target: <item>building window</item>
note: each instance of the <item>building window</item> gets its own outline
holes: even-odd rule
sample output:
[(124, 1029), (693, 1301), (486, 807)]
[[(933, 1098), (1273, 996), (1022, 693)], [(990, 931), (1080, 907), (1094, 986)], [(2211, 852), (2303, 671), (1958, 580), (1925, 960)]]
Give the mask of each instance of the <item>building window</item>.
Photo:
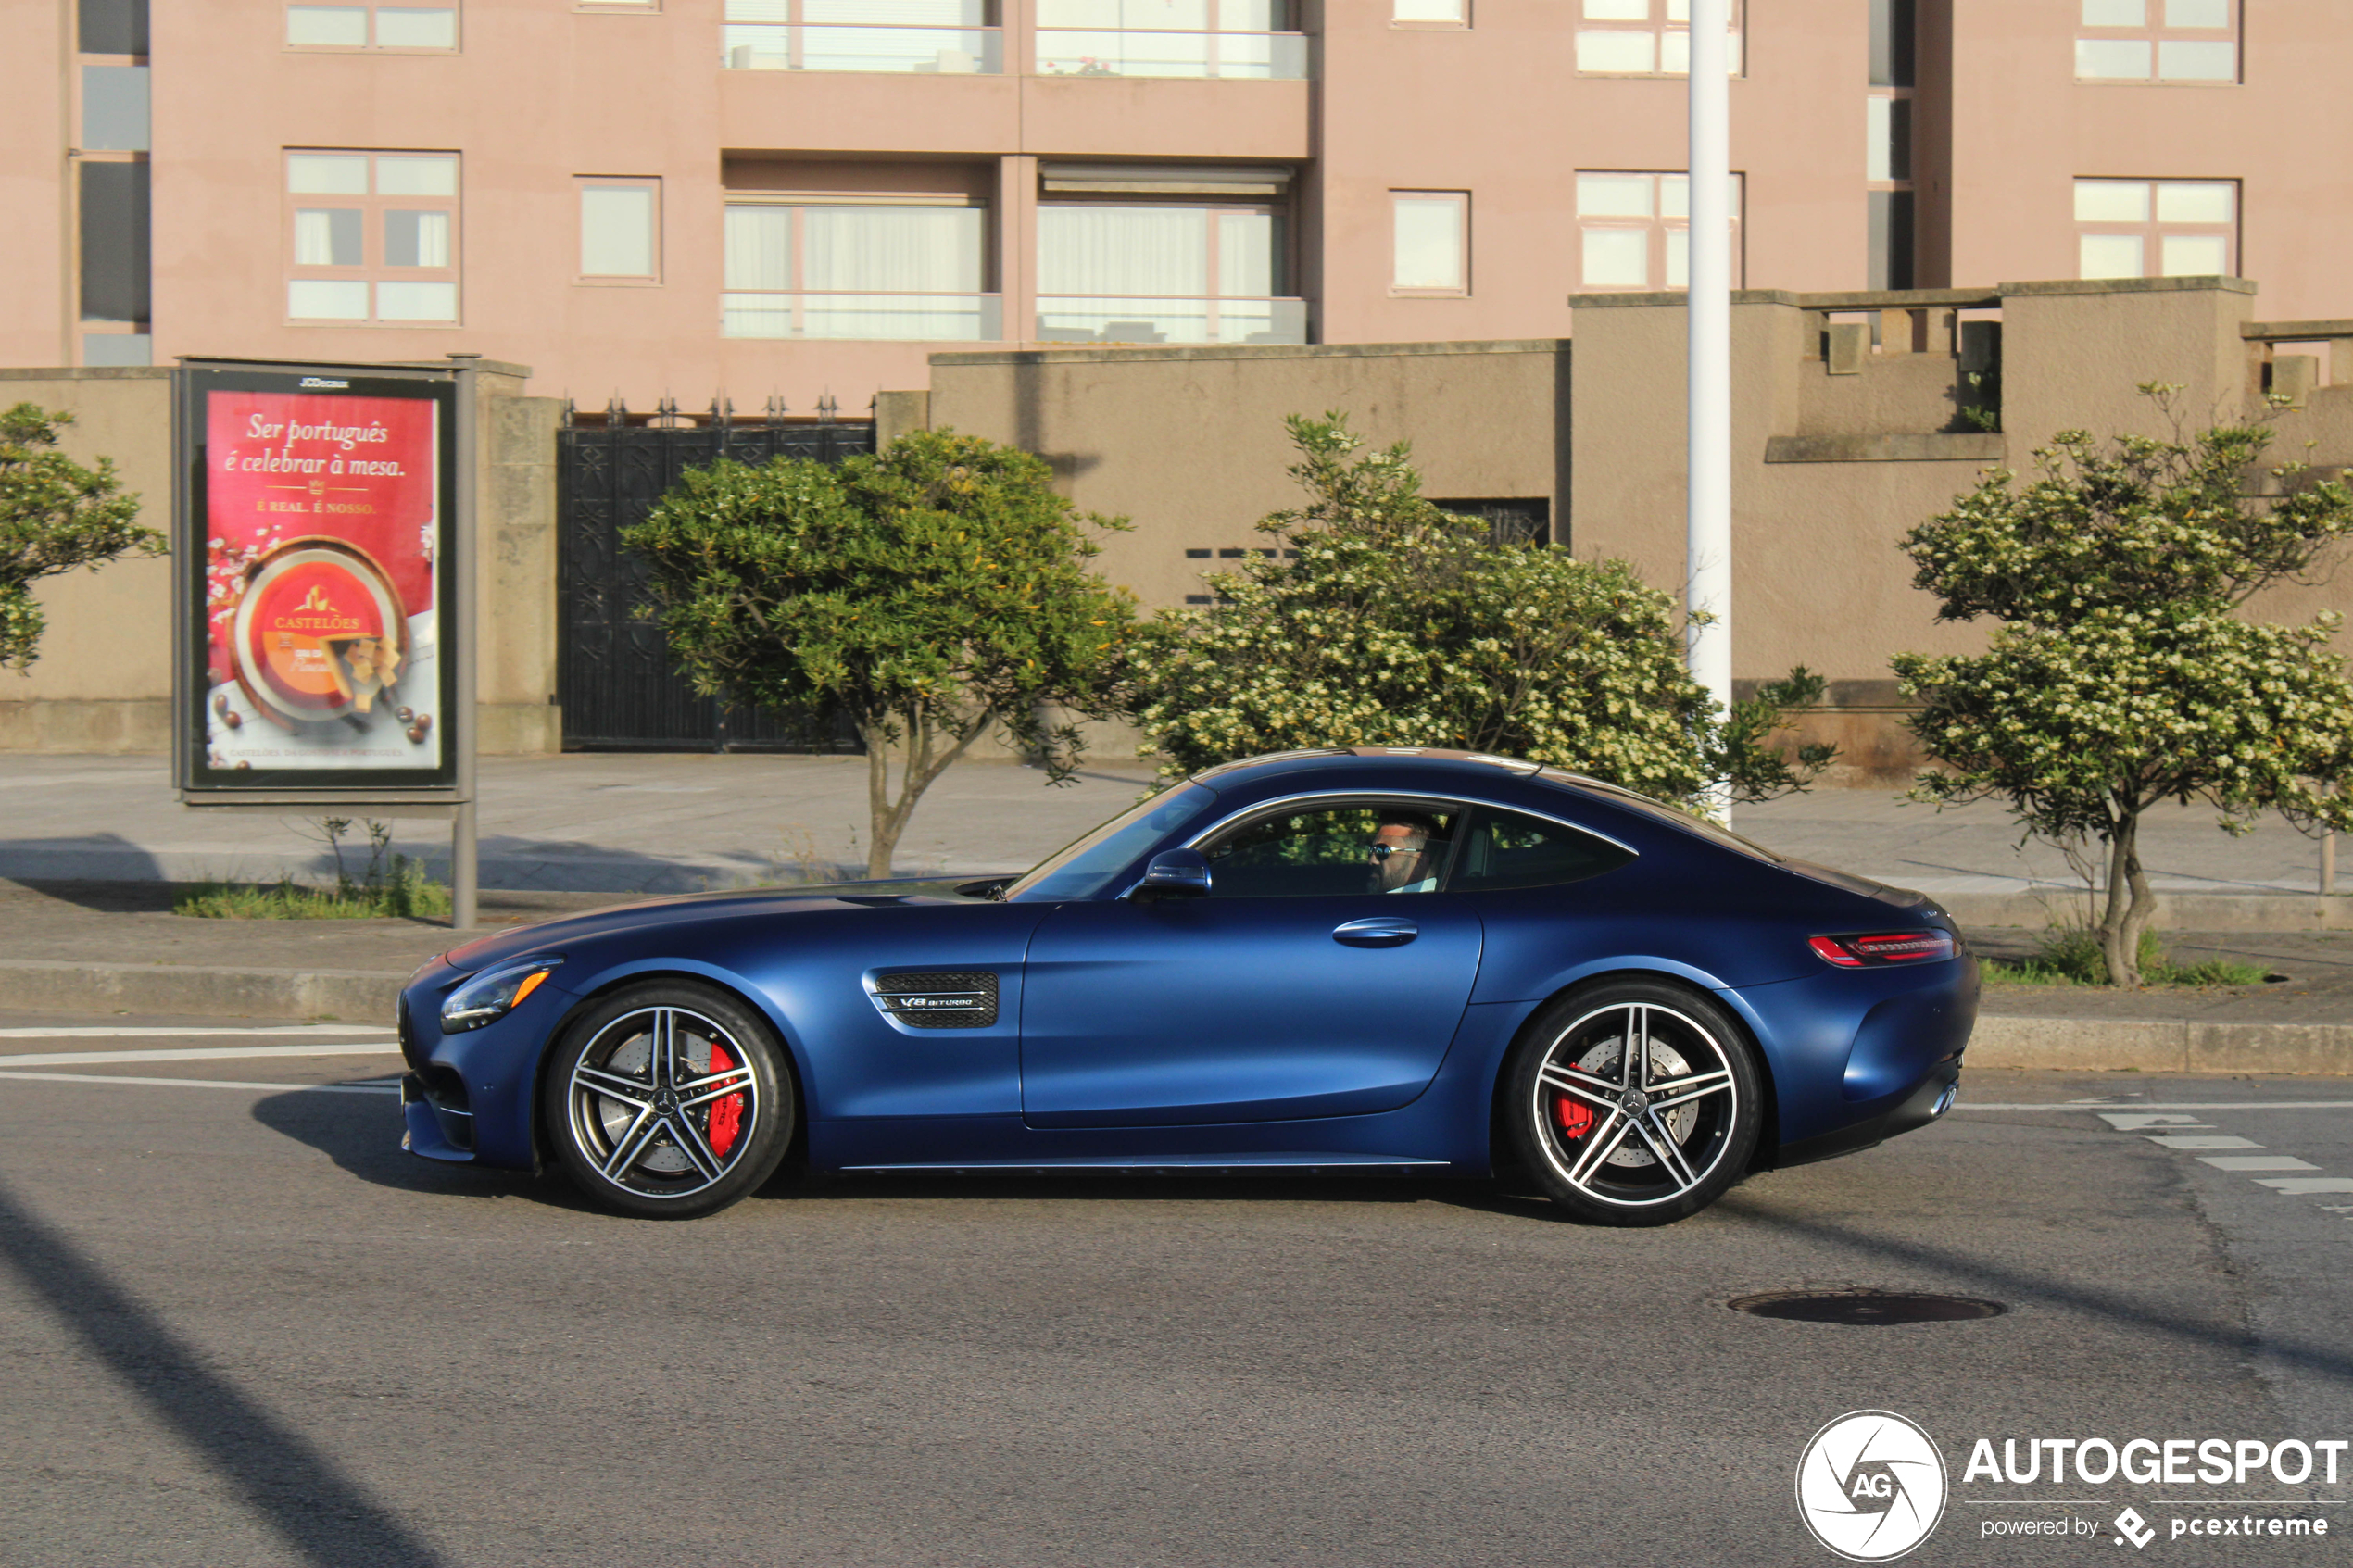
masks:
[(68, 80), (78, 89), (71, 111), (74, 164), (73, 198), (79, 362), (92, 367), (151, 364), (149, 37), (147, 0), (79, 0), (75, 35), (79, 67)]
[(1457, 27), (1469, 26), (1469, 0), (1393, 0), (1392, 21), (1396, 23)]
[(1868, 221), (1867, 287), (1875, 290), (1907, 289), (1913, 286), (1914, 187), (1911, 151), (1914, 81), (1915, 0), (1871, 0), (1869, 81), (1866, 98), (1866, 170)]
[[(1592, 75), (1688, 75), (1690, 53), (1690, 0), (1578, 0), (1580, 18), (1575, 42), (1578, 72)], [(1743, 0), (1729, 0), (1728, 62), (1730, 74), (1742, 72)]]
[[(1591, 291), (1679, 289), (1688, 287), (1689, 182), (1683, 173), (1579, 172), (1577, 177), (1577, 202), (1581, 241), (1582, 286)], [(1740, 287), (1743, 272), (1740, 220), (1743, 206), (1743, 177), (1735, 174), (1731, 194), (1731, 282)]]
[(579, 275), (584, 280), (645, 282), (661, 281), (661, 184), (660, 180), (584, 176), (575, 182), (579, 197), (581, 244)]
[(2076, 41), (2076, 77), (2082, 81), (2234, 83), (2238, 79), (2238, 0), (2080, 0), (2081, 31)]
[(1091, 77), (1151, 77), (1302, 80), (1308, 75), (1307, 39), (1297, 31), (1292, 0), (1036, 0), (1036, 37), (1038, 74)]
[(288, 318), (306, 322), (450, 323), (458, 320), (459, 157), (451, 153), (295, 151), (285, 155), (292, 270), (288, 286)]
[(1274, 207), (1244, 204), (1189, 204), (1171, 201), (1132, 205), (1048, 203), (1038, 208), (1038, 339), (1043, 342), (1191, 343), (1304, 343), (1304, 302), (1287, 297), (1288, 253), (1285, 213)]
[(449, 52), (458, 48), (457, 11), (454, 6), (289, 5), (285, 11), (285, 42), (294, 48), (347, 50), (371, 49), (402, 52)]
[(988, 211), (978, 205), (933, 201), (815, 203), (731, 199), (724, 211), (723, 332), (726, 337), (920, 341), (988, 341), (1000, 337), (998, 298), (985, 292)]
[(938, 74), (998, 73), (1001, 69), (1000, 38), (992, 0), (724, 0), (722, 60), (727, 69)]
[(1469, 195), (1464, 192), (1392, 192), (1394, 249), (1392, 288), (1397, 293), (1460, 295), (1468, 293), (1467, 270)]
[(2235, 275), (2238, 182), (2227, 181), (2178, 182), (2084, 179), (2075, 182), (2074, 193), (2079, 241), (2079, 275), (2085, 279), (2183, 276)]

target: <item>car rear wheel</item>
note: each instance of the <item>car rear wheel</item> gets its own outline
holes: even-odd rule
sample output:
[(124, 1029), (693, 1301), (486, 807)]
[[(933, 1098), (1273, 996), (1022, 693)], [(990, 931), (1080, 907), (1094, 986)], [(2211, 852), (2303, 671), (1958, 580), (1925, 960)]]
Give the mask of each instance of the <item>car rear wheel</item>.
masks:
[(1745, 1170), (1757, 1142), (1762, 1103), (1754, 1059), (1738, 1024), (1724, 1009), (1695, 992), (1661, 982), (1629, 979), (1589, 987), (1549, 1005), (1528, 1026), (1507, 1070), (1504, 1131), (1511, 1151), (1553, 1201), (1584, 1222), (1620, 1226), (1663, 1225), (1696, 1213), (1730, 1187)]
[(789, 1145), (796, 1111), (792, 1080), (773, 1031), (745, 1005), (715, 990), (670, 981), (625, 987), (574, 1021), (558, 1044), (543, 1090), (546, 1123), (565, 1172), (588, 1198), (606, 1209), (638, 1217), (687, 1218), (714, 1212), (757, 1188), (775, 1171)]

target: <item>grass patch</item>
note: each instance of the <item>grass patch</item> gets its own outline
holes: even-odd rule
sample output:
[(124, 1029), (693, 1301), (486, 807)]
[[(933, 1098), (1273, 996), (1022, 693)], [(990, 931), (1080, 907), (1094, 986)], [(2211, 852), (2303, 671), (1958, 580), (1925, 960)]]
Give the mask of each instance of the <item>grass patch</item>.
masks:
[[(2108, 967), (2095, 934), (2082, 928), (2065, 928), (2046, 933), (2037, 952), (2024, 959), (1987, 958), (1981, 966), (1986, 983), (1995, 985), (2108, 985)], [(2268, 972), (2264, 967), (2224, 960), (2210, 960), (2185, 965), (2173, 963), (2164, 952), (2154, 932), (2143, 932), (2137, 953), (2145, 985), (2183, 987), (2247, 986), (2264, 985)]]
[(390, 829), (384, 822), (367, 822), (371, 854), (364, 871), (356, 878), (345, 869), (342, 842), (351, 824), (345, 819), (327, 819), (319, 823), (336, 860), (336, 879), (333, 888), (298, 884), (287, 876), (268, 884), (204, 883), (193, 886), (174, 899), (173, 913), (196, 918), (342, 920), (448, 917), (453, 909), (448, 887), (428, 878), (421, 860), (389, 851)]

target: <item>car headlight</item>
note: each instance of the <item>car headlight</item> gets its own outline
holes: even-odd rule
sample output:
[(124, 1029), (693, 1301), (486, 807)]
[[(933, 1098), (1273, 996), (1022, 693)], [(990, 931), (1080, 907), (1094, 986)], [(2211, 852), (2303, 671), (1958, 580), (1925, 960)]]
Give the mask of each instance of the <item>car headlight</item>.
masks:
[(457, 987), (445, 999), (439, 1013), (443, 1033), (455, 1033), (480, 1028), (510, 1011), (535, 991), (563, 960), (557, 957), (539, 957), (513, 965), (484, 972)]

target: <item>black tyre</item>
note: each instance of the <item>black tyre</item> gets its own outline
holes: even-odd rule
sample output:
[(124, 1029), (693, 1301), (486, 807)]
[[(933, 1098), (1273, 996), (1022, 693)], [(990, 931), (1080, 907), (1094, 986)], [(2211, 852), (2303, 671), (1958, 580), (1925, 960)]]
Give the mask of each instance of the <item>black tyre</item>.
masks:
[(1505, 1069), (1502, 1123), (1506, 1149), (1551, 1200), (1583, 1222), (1619, 1226), (1660, 1225), (1688, 1217), (1715, 1201), (1744, 1173), (1757, 1142), (1763, 1103), (1753, 1053), (1740, 1026), (1725, 1009), (1699, 993), (1664, 982), (1630, 978), (1591, 985), (1550, 1004), (1527, 1026)]
[(624, 987), (573, 1021), (555, 1047), (543, 1089), (543, 1110), (551, 1140), (568, 1177), (598, 1205), (626, 1215), (653, 1218), (692, 1218), (724, 1209), (760, 1186), (776, 1170), (791, 1142), (797, 1112), (793, 1082), (783, 1049), (764, 1020), (724, 992), (687, 983), (659, 981)]

